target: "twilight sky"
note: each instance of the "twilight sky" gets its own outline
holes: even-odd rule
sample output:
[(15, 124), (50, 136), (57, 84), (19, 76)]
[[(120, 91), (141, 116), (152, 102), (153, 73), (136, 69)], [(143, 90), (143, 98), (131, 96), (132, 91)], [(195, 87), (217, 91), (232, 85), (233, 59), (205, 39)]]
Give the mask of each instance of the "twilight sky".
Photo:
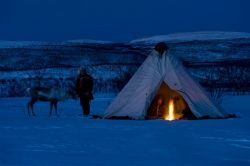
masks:
[(110, 41), (128, 41), (137, 38), (180, 32), (201, 31), (235, 31), (250, 32), (250, 0), (0, 0), (0, 40), (32, 40), (51, 41), (60, 40), (83, 39), (112, 40)]

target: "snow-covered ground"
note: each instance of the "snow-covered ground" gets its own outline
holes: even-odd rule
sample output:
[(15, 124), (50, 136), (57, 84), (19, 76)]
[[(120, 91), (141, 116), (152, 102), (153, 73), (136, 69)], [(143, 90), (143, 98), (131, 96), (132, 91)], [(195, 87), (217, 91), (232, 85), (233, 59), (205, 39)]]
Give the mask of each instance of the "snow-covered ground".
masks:
[[(80, 117), (81, 111), (78, 101), (70, 100), (59, 104), (59, 116), (48, 117), (49, 111), (49, 103), (38, 103), (34, 106), (38, 117), (27, 117), (26, 104), (29, 98), (4, 98), (0, 99), (0, 165), (28, 165), (32, 166), (63, 165), (124, 165), (128, 166), (139, 165), (228, 165), (250, 165), (250, 96), (226, 96), (223, 101), (223, 107), (229, 112), (238, 114), (241, 118), (222, 120), (198, 120), (194, 121), (186, 120), (170, 122), (162, 120), (134, 121), (130, 120), (111, 120), (93, 119)], [(94, 114), (103, 112), (110, 102), (113, 96), (98, 95), (92, 103), (92, 111)]]

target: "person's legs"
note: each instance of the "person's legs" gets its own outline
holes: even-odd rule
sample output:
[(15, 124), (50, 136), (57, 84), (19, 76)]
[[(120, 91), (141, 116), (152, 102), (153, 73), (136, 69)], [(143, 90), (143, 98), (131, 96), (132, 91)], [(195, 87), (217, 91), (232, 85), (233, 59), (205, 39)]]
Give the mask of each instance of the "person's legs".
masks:
[(90, 100), (86, 99), (84, 101), (83, 111), (84, 109), (84, 115), (89, 115), (90, 111), (90, 106), (89, 101)]
[(90, 107), (89, 100), (83, 97), (80, 97), (80, 103), (82, 107), (83, 115), (89, 115), (90, 111)]
[(83, 116), (84, 114), (84, 98), (82, 97), (80, 97), (80, 104), (82, 108)]

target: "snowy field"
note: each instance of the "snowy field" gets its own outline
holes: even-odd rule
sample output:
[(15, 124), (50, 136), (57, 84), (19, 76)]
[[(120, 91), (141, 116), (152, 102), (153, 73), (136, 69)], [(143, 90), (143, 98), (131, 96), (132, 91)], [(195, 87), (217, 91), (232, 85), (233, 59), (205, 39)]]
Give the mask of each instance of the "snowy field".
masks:
[[(120, 166), (157, 165), (209, 165), (213, 166), (226, 165), (239, 166), (250, 165), (250, 96), (226, 96), (223, 101), (223, 106), (229, 113), (235, 113), (242, 118), (222, 120), (198, 120), (194, 121), (186, 120), (170, 122), (162, 120), (134, 121), (130, 120), (110, 120), (92, 119), (84, 117), (80, 117), (81, 111), (78, 101), (71, 100), (63, 103), (59, 103), (59, 117), (49, 117), (49, 103), (38, 103), (34, 106), (38, 117), (28, 117), (26, 110), (26, 105), (29, 98), (0, 98), (0, 165), (50, 166), (53, 165), (118, 165)], [(101, 95), (96, 97), (92, 104), (92, 113), (103, 113), (113, 96), (105, 96)]]

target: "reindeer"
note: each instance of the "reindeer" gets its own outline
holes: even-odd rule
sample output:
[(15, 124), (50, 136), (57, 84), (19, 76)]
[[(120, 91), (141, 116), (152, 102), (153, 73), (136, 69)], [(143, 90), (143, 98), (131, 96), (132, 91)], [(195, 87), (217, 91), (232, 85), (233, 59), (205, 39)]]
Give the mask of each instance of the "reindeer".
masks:
[(72, 90), (66, 91), (63, 90), (59, 88), (55, 88), (39, 87), (31, 87), (33, 88), (28, 88), (27, 90), (30, 96), (31, 97), (29, 102), (28, 103), (28, 113), (30, 116), (30, 110), (31, 108), (32, 115), (35, 116), (37, 116), (36, 115), (33, 108), (34, 104), (38, 101), (41, 101), (50, 102), (50, 116), (52, 115), (53, 105), (57, 116), (58, 116), (57, 108), (57, 104), (59, 101), (63, 101), (68, 99), (70, 98), (77, 99), (77, 97), (76, 92)]

